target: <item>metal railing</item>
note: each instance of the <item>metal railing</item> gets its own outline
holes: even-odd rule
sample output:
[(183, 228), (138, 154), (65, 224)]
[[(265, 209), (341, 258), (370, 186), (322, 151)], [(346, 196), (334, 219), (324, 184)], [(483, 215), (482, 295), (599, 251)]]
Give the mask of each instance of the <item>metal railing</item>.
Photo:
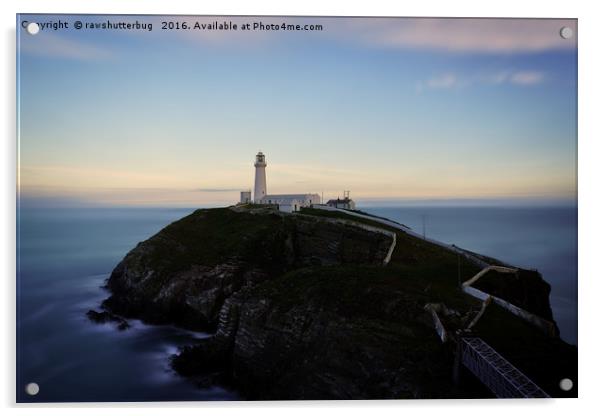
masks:
[(550, 396), (485, 342), (481, 338), (475, 337), (464, 337), (459, 340), (460, 344), (461, 362), (466, 367), (499, 398), (548, 398)]

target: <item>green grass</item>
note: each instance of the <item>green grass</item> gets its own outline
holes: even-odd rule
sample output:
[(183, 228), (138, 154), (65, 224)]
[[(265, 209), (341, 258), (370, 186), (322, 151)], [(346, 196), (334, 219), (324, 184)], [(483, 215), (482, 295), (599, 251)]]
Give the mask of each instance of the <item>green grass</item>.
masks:
[(157, 246), (156, 255), (151, 257), (151, 267), (167, 267), (172, 271), (187, 267), (191, 264), (202, 264), (206, 266), (213, 266), (231, 257), (233, 253), (237, 253), (242, 259), (255, 258), (259, 257), (259, 260), (268, 260), (278, 253), (279, 238), (285, 225), (281, 216), (276, 214), (256, 215), (244, 212), (235, 212), (226, 208), (198, 210), (187, 216), (165, 227), (160, 234), (153, 237), (153, 246)]
[(481, 269), (468, 259), (440, 246), (406, 233), (398, 229), (367, 219), (357, 217), (338, 211), (331, 211), (309, 208), (304, 208), (300, 213), (318, 217), (342, 219), (372, 226), (396, 233), (397, 243), (391, 258), (390, 264), (404, 267), (406, 270), (414, 272), (418, 275), (423, 274), (425, 270), (432, 278), (445, 283), (450, 287), (459, 287), (458, 281), (465, 281), (476, 274)]
[(248, 210), (267, 209), (271, 209), (276, 210), (278, 205), (274, 204), (263, 204), (251, 203), (248, 203), (244, 204), (239, 204), (232, 206), (239, 210)]
[(302, 208), (299, 214), (306, 215), (310, 215), (316, 217), (329, 218), (342, 219), (351, 221), (376, 227), (395, 232), (397, 229), (383, 224), (379, 222), (354, 216), (343, 212), (337, 211), (329, 211), (320, 209), (312, 208)]

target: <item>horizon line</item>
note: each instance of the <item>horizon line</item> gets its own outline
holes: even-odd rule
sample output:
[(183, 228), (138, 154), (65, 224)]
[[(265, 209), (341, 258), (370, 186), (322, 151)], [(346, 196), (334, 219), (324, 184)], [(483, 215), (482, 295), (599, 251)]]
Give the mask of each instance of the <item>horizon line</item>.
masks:
[[(537, 206), (541, 207), (548, 206), (578, 206), (578, 196), (551, 197), (526, 197), (522, 196), (508, 197), (443, 197), (439, 198), (435, 197), (416, 198), (412, 197), (384, 197), (360, 198), (354, 199), (358, 207), (364, 207), (442, 206), (477, 207), (514, 206), (518, 207)], [(127, 202), (123, 201), (113, 202), (73, 197), (31, 196), (17, 193), (16, 208), (39, 208), (43, 209), (60, 208), (183, 208), (211, 208), (226, 207), (236, 205), (238, 201), (229, 201), (223, 200), (202, 202), (198, 201), (137, 201)]]

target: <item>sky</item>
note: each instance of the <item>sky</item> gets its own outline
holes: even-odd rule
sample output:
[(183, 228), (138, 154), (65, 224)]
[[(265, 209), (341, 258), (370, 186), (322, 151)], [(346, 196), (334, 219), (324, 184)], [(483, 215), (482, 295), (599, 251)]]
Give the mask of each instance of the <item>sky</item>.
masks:
[[(206, 206), (236, 203), (240, 192), (253, 187), (255, 153), (266, 153), (268, 193), (323, 193), (325, 198), (341, 196), (346, 189), (356, 201), (392, 203), (399, 201), (574, 201), (576, 197), (577, 26), (575, 20), (266, 17), (116, 16), (20, 15), (21, 21), (35, 21), (45, 26), (36, 36), (17, 29), (18, 78), (19, 192), (21, 200), (37, 204), (82, 205)], [(120, 22), (152, 23), (152, 30), (109, 30), (73, 29), (75, 20), (85, 23)], [(162, 30), (162, 21), (208, 24), (215, 21), (237, 23), (238, 30)], [(260, 21), (266, 24), (321, 24), (321, 31), (241, 30), (241, 25)], [(573, 38), (564, 40), (559, 34), (562, 27), (573, 28)], [(68, 22), (70, 28), (54, 30), (51, 23)]]

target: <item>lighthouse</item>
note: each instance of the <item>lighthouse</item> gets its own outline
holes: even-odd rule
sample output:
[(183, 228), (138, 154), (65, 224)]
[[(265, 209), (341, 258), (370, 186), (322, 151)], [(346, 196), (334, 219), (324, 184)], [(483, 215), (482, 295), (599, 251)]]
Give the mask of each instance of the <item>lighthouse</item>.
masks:
[(267, 165), (265, 158), (265, 155), (260, 151), (256, 156), (255, 165), (254, 163), (255, 169), (254, 203), (260, 203), (262, 198), (266, 195), (267, 191), (266, 184), (266, 174), (265, 169)]
[[(282, 212), (291, 213), (300, 211), (303, 208), (312, 207), (313, 205), (322, 203), (319, 194), (277, 194), (267, 195), (266, 174), (265, 169), (267, 165), (265, 156), (262, 152), (258, 152), (254, 163), (255, 169), (255, 182), (253, 200), (254, 204), (259, 204), (268, 205)], [(242, 191), (240, 204), (248, 204), (250, 201), (250, 191)]]

